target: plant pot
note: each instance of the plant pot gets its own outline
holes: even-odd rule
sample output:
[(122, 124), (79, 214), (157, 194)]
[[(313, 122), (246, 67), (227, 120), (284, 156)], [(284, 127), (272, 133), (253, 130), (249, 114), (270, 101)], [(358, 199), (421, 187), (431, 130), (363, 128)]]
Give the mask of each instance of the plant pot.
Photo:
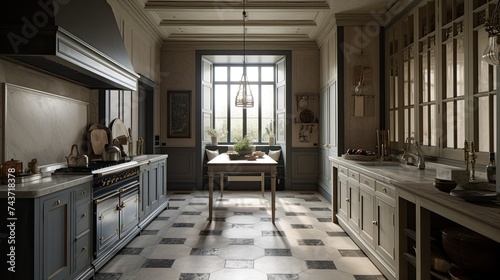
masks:
[(212, 136), (211, 138), (211, 142), (213, 146), (214, 146), (218, 145), (218, 137)]
[(250, 155), (254, 152), (251, 150), (239, 150), (238, 153), (241, 157), (242, 156)]

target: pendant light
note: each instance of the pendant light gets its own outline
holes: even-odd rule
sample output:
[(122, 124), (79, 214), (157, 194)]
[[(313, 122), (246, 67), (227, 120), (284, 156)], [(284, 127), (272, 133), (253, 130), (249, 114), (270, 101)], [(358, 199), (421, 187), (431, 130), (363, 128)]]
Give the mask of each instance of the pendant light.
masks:
[(363, 54), (363, 49), (361, 49), (360, 56), (358, 60), (358, 66), (360, 69), (360, 78), (358, 82), (358, 84), (355, 88), (355, 94), (359, 96), (363, 96), (367, 94), (369, 90), (367, 86), (364, 83), (364, 71), (368, 64), (366, 63), (367, 59), (364, 53)]
[(484, 26), (486, 31), (489, 33), (488, 42), (487, 46), (482, 56), (483, 60), (489, 64), (496, 65), (500, 65), (500, 37), (499, 39), (500, 31), (500, 0), (496, 5), (490, 19), (486, 21)]
[(243, 0), (243, 13), (242, 11), (243, 19), (243, 72), (238, 90), (235, 101), (235, 106), (245, 108), (252, 108), (254, 105), (254, 101), (250, 86), (248, 82), (246, 64), (246, 23), (247, 15), (245, 7), (246, 0)]

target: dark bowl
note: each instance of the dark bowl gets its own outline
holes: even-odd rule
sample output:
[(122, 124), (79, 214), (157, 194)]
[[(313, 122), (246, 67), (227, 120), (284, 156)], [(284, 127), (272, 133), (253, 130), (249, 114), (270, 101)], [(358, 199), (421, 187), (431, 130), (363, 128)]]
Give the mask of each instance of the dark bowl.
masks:
[(450, 227), (442, 230), (442, 243), (444, 250), (453, 263), (463, 269), (481, 272), (490, 272), (500, 266), (500, 244), (465, 227)]
[(454, 183), (447, 183), (435, 182), (434, 185), (438, 190), (449, 193), (450, 192), (456, 187), (457, 183), (453, 182)]

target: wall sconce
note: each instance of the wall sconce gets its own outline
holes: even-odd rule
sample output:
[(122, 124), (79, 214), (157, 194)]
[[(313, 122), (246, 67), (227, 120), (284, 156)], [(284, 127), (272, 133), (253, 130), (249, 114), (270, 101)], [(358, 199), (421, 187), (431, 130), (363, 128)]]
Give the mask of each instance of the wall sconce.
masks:
[(499, 36), (500, 32), (500, 18), (499, 14), (500, 10), (500, 0), (496, 5), (490, 19), (486, 21), (484, 26), (486, 31), (489, 33), (488, 42), (487, 46), (482, 56), (483, 60), (489, 64), (496, 65), (500, 65), (500, 40)]

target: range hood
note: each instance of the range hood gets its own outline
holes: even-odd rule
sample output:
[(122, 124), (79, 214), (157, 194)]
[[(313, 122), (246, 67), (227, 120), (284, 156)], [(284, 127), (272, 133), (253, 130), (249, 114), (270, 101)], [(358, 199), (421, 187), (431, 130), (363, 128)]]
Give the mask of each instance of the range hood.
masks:
[(112, 10), (106, 0), (17, 0), (4, 3), (0, 15), (0, 57), (30, 67), (38, 69), (93, 89), (119, 89), (136, 90), (139, 76), (133, 70), (132, 64), (126, 50)]

